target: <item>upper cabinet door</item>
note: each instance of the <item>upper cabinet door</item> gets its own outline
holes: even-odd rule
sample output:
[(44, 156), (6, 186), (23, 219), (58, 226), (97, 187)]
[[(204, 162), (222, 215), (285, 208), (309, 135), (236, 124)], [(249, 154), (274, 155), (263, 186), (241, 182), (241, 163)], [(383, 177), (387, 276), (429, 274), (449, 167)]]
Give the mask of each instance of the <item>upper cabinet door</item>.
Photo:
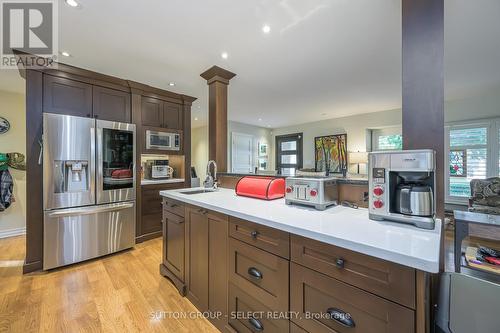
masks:
[(142, 119), (142, 125), (149, 126), (162, 127), (163, 119), (163, 101), (153, 98), (146, 97), (142, 97), (142, 109), (141, 113)]
[(43, 86), (44, 93), (43, 100), (43, 112), (85, 117), (91, 117), (92, 113), (92, 85), (68, 79), (48, 75), (44, 75)]
[(93, 86), (93, 114), (95, 118), (104, 120), (122, 122), (127, 123), (131, 123), (131, 94), (126, 92), (121, 91), (97, 86)]
[(168, 102), (164, 102), (163, 113), (163, 127), (170, 129), (175, 129), (179, 130), (182, 129), (182, 105)]

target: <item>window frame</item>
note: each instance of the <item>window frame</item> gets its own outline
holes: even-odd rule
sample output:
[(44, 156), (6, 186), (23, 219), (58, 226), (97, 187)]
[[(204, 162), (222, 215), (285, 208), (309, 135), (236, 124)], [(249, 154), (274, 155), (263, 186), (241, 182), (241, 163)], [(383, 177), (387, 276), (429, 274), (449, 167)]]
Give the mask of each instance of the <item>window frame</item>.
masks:
[[(303, 133), (291, 133), (293, 134), (277, 135), (275, 138), (275, 159), (276, 157), (275, 164), (275, 168), (280, 176), (281, 174), (281, 168), (296, 168), (296, 171), (303, 167)], [(297, 149), (295, 150), (286, 151), (285, 153), (281, 151), (281, 146), (280, 141), (297, 141)], [(297, 163), (293, 164), (289, 164), (281, 163), (281, 157), (284, 155), (297, 155)], [(285, 140), (289, 138), (291, 140)]]
[(378, 144), (379, 142), (378, 138), (382, 136), (385, 136), (398, 135), (402, 137), (402, 126), (390, 126), (392, 127), (378, 128), (374, 128), (370, 129), (371, 152), (372, 151), (396, 151), (401, 150), (404, 148), (398, 149), (380, 149)]
[(464, 205), (468, 205), (469, 197), (460, 197), (450, 195), (450, 179), (449, 170), (450, 158), (449, 154), (451, 149), (450, 144), (450, 131), (460, 129), (487, 128), (487, 145), (467, 146), (468, 145), (453, 147), (453, 150), (479, 148), (486, 148), (487, 153), (486, 172), (486, 178), (493, 177), (498, 174), (499, 163), (498, 156), (499, 145), (498, 130), (500, 122), (500, 118), (494, 118), (492, 119), (484, 119), (445, 123), (445, 156), (444, 160), (445, 164), (444, 168), (445, 188), (445, 203)]

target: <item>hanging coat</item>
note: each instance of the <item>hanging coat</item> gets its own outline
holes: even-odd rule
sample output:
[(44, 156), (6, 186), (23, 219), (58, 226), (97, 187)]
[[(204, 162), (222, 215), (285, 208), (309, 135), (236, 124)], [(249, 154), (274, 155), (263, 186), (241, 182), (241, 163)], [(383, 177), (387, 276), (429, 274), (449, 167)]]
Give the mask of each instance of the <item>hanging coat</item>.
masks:
[(13, 197), (13, 180), (9, 170), (2, 170), (4, 171), (0, 171), (0, 212), (3, 211), (8, 208), (11, 204)]

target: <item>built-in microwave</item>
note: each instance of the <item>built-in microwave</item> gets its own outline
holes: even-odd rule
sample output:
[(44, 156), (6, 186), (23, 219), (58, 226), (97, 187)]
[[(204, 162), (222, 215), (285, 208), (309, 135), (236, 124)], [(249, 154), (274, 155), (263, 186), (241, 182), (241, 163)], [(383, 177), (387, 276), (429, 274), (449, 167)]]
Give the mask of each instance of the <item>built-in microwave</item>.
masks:
[(178, 133), (161, 132), (159, 131), (146, 130), (146, 149), (156, 150), (175, 151), (180, 151), (180, 134)]

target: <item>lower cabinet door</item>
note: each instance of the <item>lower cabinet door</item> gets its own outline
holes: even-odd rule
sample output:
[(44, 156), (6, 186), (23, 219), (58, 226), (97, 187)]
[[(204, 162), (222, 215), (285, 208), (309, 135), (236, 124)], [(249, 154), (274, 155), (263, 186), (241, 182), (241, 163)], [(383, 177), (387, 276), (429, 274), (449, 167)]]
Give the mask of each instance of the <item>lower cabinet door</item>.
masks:
[(184, 218), (168, 212), (164, 211), (163, 231), (164, 241), (164, 264), (179, 280), (184, 281), (185, 243), (185, 227)]
[(187, 260), (186, 282), (187, 286), (187, 297), (201, 312), (209, 310), (209, 250), (208, 243), (209, 227), (207, 214), (203, 209), (189, 208), (186, 211), (186, 229), (187, 235), (186, 239), (188, 239), (186, 250)]
[(414, 311), (322, 274), (296, 264), (292, 263), (290, 268), (290, 310), (299, 314), (298, 318), (291, 317), (295, 323), (309, 332), (320, 333), (324, 332), (335, 333), (345, 333), (349, 332), (356, 333), (414, 333)]
[(254, 332), (285, 333), (289, 332), (289, 323), (288, 319), (280, 316), (285, 316), (287, 313), (274, 312), (265, 306), (260, 302), (244, 291), (230, 283), (229, 286), (229, 325), (235, 330), (240, 333), (249, 332)]

